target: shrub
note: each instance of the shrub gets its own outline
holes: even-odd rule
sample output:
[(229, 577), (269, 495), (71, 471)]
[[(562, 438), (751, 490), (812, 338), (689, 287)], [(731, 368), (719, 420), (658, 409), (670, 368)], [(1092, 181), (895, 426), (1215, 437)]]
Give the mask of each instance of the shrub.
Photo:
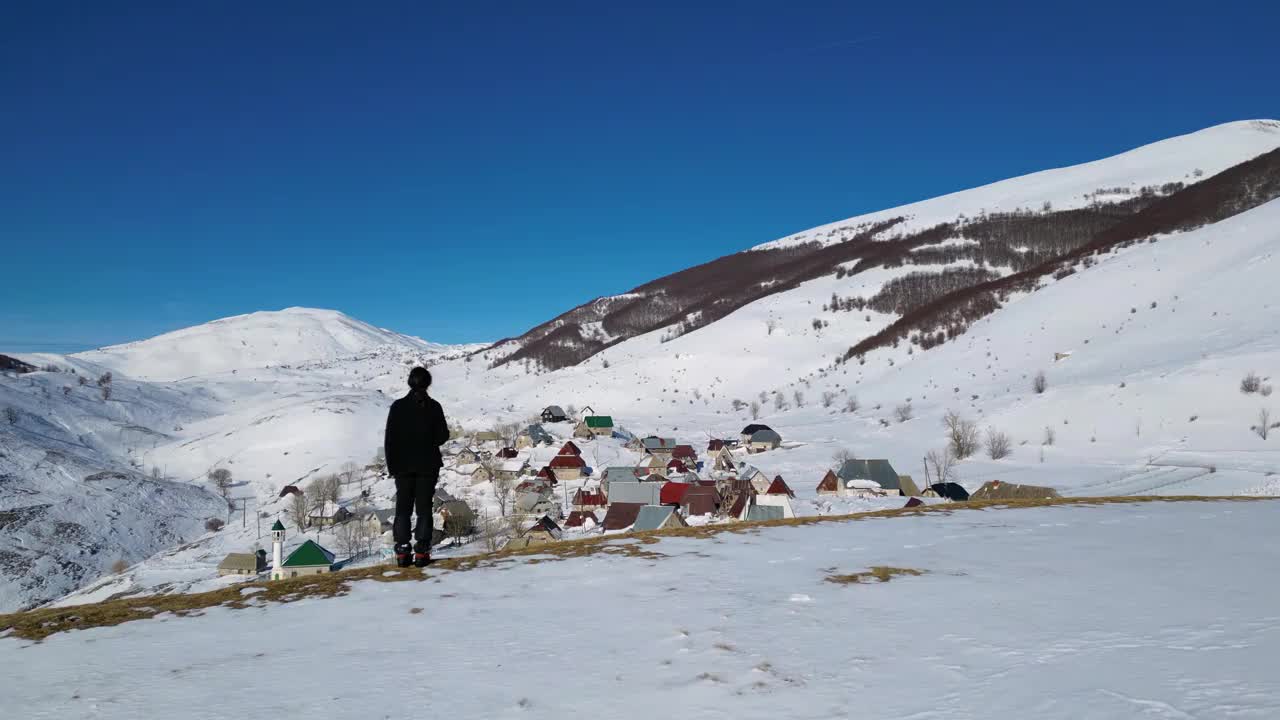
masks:
[(1047, 378), (1044, 371), (1039, 371), (1033, 379), (1033, 389), (1036, 394), (1043, 394), (1047, 388)]
[(903, 423), (913, 418), (913, 409), (910, 403), (908, 402), (895, 407), (894, 413), (899, 423)]
[(5, 407), (4, 413), (6, 421), (11, 425), (16, 425), (19, 419), (19, 413), (16, 408), (10, 407)]
[(979, 430), (973, 421), (965, 419), (954, 411), (948, 411), (942, 420), (947, 432), (949, 449), (952, 456), (957, 459), (964, 459), (973, 455), (979, 449)]
[(206, 531), (213, 532), (220, 531), (225, 525), (224, 521), (218, 518), (210, 518), (205, 521), (204, 526)]
[(128, 569), (129, 565), (124, 559), (117, 559), (110, 568), (112, 573), (118, 574), (122, 573)]
[(1053, 446), (1056, 440), (1056, 432), (1052, 426), (1046, 426), (1044, 429), (1044, 433), (1042, 445)]
[(1251, 371), (1241, 380), (1240, 387), (1241, 392), (1247, 394), (1255, 393), (1259, 391), (1262, 384), (1262, 380), (1256, 373)]
[(1011, 442), (1008, 435), (998, 431), (994, 428), (989, 428), (987, 434), (986, 446), (989, 457), (995, 460), (1001, 459), (1008, 456), (1011, 451)]
[(860, 404), (856, 396), (850, 396), (846, 402), (846, 411), (852, 413), (856, 412), (860, 409)]

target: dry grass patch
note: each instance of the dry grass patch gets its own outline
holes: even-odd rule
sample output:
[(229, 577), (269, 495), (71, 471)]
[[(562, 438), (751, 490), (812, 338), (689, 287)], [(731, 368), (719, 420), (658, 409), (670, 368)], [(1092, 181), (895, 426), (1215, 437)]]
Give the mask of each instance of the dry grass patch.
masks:
[(924, 574), (928, 571), (909, 568), (900, 568), (885, 566), (873, 566), (868, 571), (857, 573), (838, 575), (830, 575), (825, 578), (827, 582), (839, 584), (859, 584), (868, 583), (873, 581), (881, 583), (887, 582), (895, 577), (904, 576), (919, 576)]
[(665, 537), (712, 539), (721, 534), (754, 533), (764, 528), (951, 513), (968, 510), (1007, 509), (1069, 505), (1090, 505), (1206, 501), (1235, 502), (1265, 501), (1271, 498), (1194, 496), (1146, 496), (1142, 497), (1060, 498), (1032, 500), (996, 500), (926, 505), (834, 516), (816, 516), (758, 522), (744, 522), (578, 539), (466, 557), (436, 560), (430, 567), (432, 573), (412, 571), (389, 571), (386, 564), (276, 581), (245, 583), (203, 593), (136, 596), (89, 604), (0, 615), (0, 635), (38, 641), (53, 634), (69, 630), (116, 625), (125, 622), (150, 618), (163, 613), (186, 616), (211, 607), (244, 608), (270, 602), (285, 603), (311, 597), (334, 597), (347, 594), (353, 582), (363, 580), (386, 582), (420, 581), (447, 572), (459, 572), (488, 567), (501, 567), (515, 562), (542, 563), (588, 556), (608, 555), (660, 561), (670, 556), (651, 548)]

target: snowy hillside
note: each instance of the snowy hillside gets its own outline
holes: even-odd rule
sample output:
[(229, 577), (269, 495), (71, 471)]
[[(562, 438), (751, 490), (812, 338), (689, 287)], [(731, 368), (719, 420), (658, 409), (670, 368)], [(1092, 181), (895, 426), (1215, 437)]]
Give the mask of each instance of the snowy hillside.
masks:
[(277, 312), (260, 312), (222, 319), (145, 340), (78, 354), (80, 358), (102, 365), (135, 378), (155, 381), (212, 376), (246, 369), (280, 367), (328, 361), (355, 356), (387, 347), (393, 347), (429, 356), (442, 354), (454, 349), (371, 326), (335, 311), (306, 308), (290, 308)]
[[(18, 717), (183, 718), (358, 716), (410, 717), (426, 706), (462, 719), (576, 717), (651, 718), (656, 698), (675, 715), (697, 718), (985, 718), (994, 719), (1275, 718), (1280, 711), (1280, 687), (1270, 663), (1280, 652), (1273, 574), (1257, 571), (1280, 563), (1276, 544), (1239, 540), (1269, 537), (1274, 530), (1275, 502), (1164, 503), (972, 511), (728, 532), (712, 537), (663, 537), (648, 545), (625, 540), (581, 558), (549, 551), (456, 571), (428, 569), (426, 581), (357, 581), (346, 595), (269, 603), (247, 588), (244, 609), (220, 607), (53, 635), (39, 643), (0, 637), (0, 662), (8, 671), (7, 709)], [(878, 567), (888, 582), (853, 577)], [(546, 621), (529, 621), (544, 608), (557, 608)]]

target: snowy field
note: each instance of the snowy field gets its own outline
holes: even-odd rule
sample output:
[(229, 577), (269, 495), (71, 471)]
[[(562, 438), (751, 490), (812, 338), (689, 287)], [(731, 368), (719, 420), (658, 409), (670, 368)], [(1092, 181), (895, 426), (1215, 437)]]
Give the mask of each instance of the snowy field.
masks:
[[(600, 554), (566, 560), (517, 558), (499, 566), (459, 572), (430, 572), (427, 582), (358, 583), (349, 596), (145, 621), (51, 636), (40, 644), (0, 638), (0, 671), (6, 679), (6, 717), (30, 718), (418, 717), (424, 712), (456, 718), (653, 717), (656, 713), (698, 718), (873, 718), (990, 719), (1274, 718), (1280, 716), (1280, 683), (1272, 665), (1280, 653), (1280, 618), (1272, 569), (1280, 562), (1280, 545), (1249, 540), (1273, 536), (1278, 505), (1265, 501), (1136, 504), (977, 511), (762, 529), (707, 538), (664, 538), (631, 557)], [(826, 579), (875, 566), (917, 569), (925, 574), (869, 584), (839, 584)]]

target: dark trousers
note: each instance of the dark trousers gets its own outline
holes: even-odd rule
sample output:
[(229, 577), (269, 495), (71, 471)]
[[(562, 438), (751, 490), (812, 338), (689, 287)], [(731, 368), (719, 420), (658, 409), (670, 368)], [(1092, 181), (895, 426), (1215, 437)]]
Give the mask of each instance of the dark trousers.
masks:
[(405, 545), (410, 543), (410, 517), (416, 509), (417, 521), (413, 535), (417, 543), (419, 551), (427, 551), (431, 546), (433, 531), (433, 500), (439, 476), (439, 469), (426, 473), (404, 474), (395, 478), (397, 491), (393, 535), (396, 544)]

